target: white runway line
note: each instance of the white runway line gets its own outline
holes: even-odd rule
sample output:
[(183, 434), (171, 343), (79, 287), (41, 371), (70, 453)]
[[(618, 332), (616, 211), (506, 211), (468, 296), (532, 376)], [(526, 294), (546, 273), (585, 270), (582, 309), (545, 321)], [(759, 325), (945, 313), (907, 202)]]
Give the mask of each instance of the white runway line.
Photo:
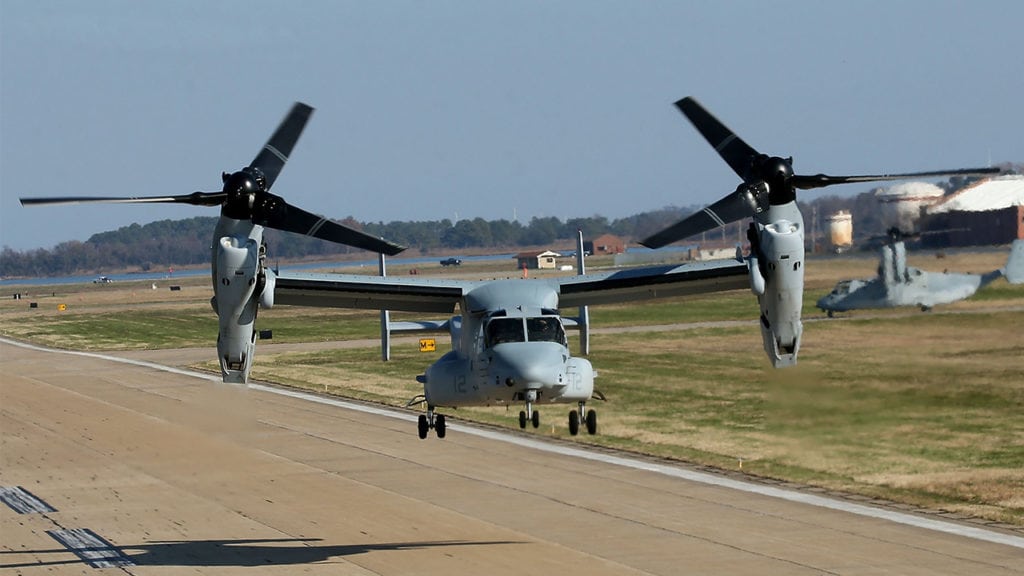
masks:
[(85, 562), (94, 568), (109, 568), (135, 566), (134, 562), (125, 556), (120, 550), (91, 530), (78, 528), (74, 529), (48, 530), (48, 534)]
[(9, 507), (19, 514), (30, 514), (37, 513), (42, 514), (56, 512), (54, 508), (34, 495), (24, 488), (19, 486), (15, 487), (0, 487), (0, 500)]

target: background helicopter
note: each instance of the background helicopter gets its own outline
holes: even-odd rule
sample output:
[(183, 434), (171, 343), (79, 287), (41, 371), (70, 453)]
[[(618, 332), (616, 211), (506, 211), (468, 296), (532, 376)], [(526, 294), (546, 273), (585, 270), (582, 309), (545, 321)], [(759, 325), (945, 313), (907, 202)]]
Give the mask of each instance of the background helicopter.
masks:
[(938, 304), (946, 304), (970, 297), (978, 290), (1004, 275), (1010, 283), (1024, 283), (1024, 240), (1014, 241), (1005, 267), (983, 274), (928, 272), (907, 265), (905, 239), (913, 236), (894, 228), (889, 230), (887, 243), (882, 245), (877, 277), (864, 280), (844, 280), (839, 282), (831, 292), (817, 301), (817, 307), (832, 317), (837, 312), (868, 308), (880, 308), (904, 306), (919, 306), (923, 312)]
[(796, 364), (802, 330), (801, 314), (803, 293), (804, 237), (803, 218), (796, 201), (796, 189), (812, 189), (838, 184), (954, 175), (998, 173), (998, 168), (981, 168), (895, 174), (840, 176), (794, 174), (793, 159), (764, 155), (751, 147), (710, 113), (691, 96), (675, 103), (708, 142), (743, 181), (736, 190), (708, 207), (645, 239), (640, 243), (652, 248), (658, 248), (743, 218), (754, 217), (747, 234), (752, 248), (749, 262), (752, 291), (757, 295), (761, 312), (760, 321), (765, 350), (776, 367)]
[[(575, 404), (568, 417), (569, 432), (576, 436), (582, 424), (590, 435), (597, 432), (597, 411), (585, 409), (586, 402), (595, 396), (593, 367), (587, 359), (571, 356), (565, 328), (580, 328), (583, 342), (589, 325), (583, 310), (580, 317), (563, 317), (559, 309), (744, 288), (749, 285), (747, 266), (739, 255), (734, 259), (642, 268), (556, 278), (474, 281), (332, 274), (278, 274), (274, 286), (276, 304), (391, 310), (427, 313), (453, 313), (457, 306), (462, 313), (444, 321), (386, 323), (385, 331), (449, 331), (453, 348), (417, 377), (425, 392), (410, 403), (426, 402), (427, 411), (418, 420), (419, 438), (426, 438), (431, 428), (443, 439), (447, 430), (444, 415), (435, 413), (438, 407), (485, 406), (524, 403), (524, 409), (519, 414), (519, 425), (538, 427), (541, 419), (535, 404)], [(577, 268), (584, 271), (582, 243), (578, 239)]]
[(312, 214), (289, 204), (282, 198), (269, 192), (284, 166), (313, 111), (312, 107), (296, 102), (250, 165), (232, 173), (222, 173), (223, 189), (218, 192), (196, 192), (187, 195), (144, 197), (76, 197), (20, 198), (23, 206), (94, 203), (177, 203), (221, 207), (221, 215), (213, 233), (211, 271), (214, 294), (211, 304), (220, 319), (217, 347), (224, 382), (243, 383), (247, 381), (254, 355), (257, 335), (254, 326), (259, 307), (273, 305), (273, 274), (265, 266), (266, 247), (263, 238), (264, 227), (279, 229), (391, 255), (401, 252), (404, 248)]

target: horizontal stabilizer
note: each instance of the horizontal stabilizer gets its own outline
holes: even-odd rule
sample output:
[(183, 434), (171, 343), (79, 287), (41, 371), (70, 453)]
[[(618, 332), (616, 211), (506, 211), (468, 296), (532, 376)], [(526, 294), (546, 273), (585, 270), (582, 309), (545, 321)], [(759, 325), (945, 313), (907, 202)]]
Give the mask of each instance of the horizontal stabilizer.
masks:
[(401, 321), (389, 323), (389, 329), (393, 332), (407, 332), (411, 333), (420, 332), (448, 332), (450, 325), (450, 320), (444, 320), (442, 321)]

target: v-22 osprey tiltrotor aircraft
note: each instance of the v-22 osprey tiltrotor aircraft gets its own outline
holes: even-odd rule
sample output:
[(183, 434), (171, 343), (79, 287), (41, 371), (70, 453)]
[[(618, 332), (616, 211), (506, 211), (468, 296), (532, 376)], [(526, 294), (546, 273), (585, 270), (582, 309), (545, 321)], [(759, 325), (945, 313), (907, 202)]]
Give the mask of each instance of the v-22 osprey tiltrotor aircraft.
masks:
[(818, 300), (817, 307), (832, 317), (834, 313), (859, 309), (916, 306), (926, 312), (936, 305), (955, 302), (969, 297), (985, 286), (1001, 277), (1014, 284), (1024, 283), (1024, 240), (1015, 240), (1012, 244), (1010, 253), (1005, 267), (982, 274), (930, 272), (907, 265), (905, 244), (898, 230), (892, 230), (890, 234), (890, 240), (882, 246), (877, 278), (862, 280), (844, 280), (839, 282), (831, 292)]
[[(760, 301), (762, 330), (766, 350), (774, 366), (795, 365), (799, 345), (803, 279), (803, 224), (793, 190), (840, 183), (968, 173), (988, 173), (988, 169), (845, 177), (793, 175), (791, 160), (758, 154), (691, 99), (687, 98), (677, 104), (744, 181), (735, 192), (708, 208), (643, 241), (654, 248), (751, 215), (756, 219), (750, 230), (752, 257), (624, 270), (572, 277), (526, 280), (467, 281), (354, 275), (274, 273), (264, 265), (262, 226), (271, 226), (388, 254), (397, 253), (403, 248), (294, 208), (269, 192), (312, 109), (298, 103), (251, 165), (233, 174), (225, 174), (223, 192), (147, 198), (23, 198), (23, 204), (102, 202), (173, 202), (222, 206), (222, 215), (214, 234), (212, 269), (215, 297), (213, 303), (220, 319), (218, 350), (225, 382), (246, 382), (253, 358), (256, 336), (254, 324), (258, 308), (278, 304), (437, 313), (461, 312), (445, 321), (417, 323), (416, 329), (449, 331), (453, 347), (421, 375), (427, 412), (418, 422), (421, 439), (432, 428), (443, 438), (446, 424), (435, 408), (523, 403), (519, 426), (540, 425), (534, 404), (576, 403), (569, 415), (569, 431), (575, 434), (583, 423), (590, 434), (596, 432), (596, 413), (583, 407), (593, 395), (593, 368), (587, 360), (570, 355), (564, 328), (579, 327), (585, 335), (586, 306), (751, 287)], [(561, 309), (580, 306), (580, 318), (562, 317)]]

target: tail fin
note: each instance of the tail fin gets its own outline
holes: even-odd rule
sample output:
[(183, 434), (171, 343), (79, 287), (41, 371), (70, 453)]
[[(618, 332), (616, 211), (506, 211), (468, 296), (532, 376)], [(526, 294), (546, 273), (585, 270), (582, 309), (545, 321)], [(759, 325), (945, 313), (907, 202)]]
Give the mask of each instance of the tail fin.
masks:
[(1012, 284), (1019, 284), (1024, 283), (1024, 239), (1018, 239), (1013, 242), (1008, 260), (1006, 265), (1004, 274), (1008, 282)]

